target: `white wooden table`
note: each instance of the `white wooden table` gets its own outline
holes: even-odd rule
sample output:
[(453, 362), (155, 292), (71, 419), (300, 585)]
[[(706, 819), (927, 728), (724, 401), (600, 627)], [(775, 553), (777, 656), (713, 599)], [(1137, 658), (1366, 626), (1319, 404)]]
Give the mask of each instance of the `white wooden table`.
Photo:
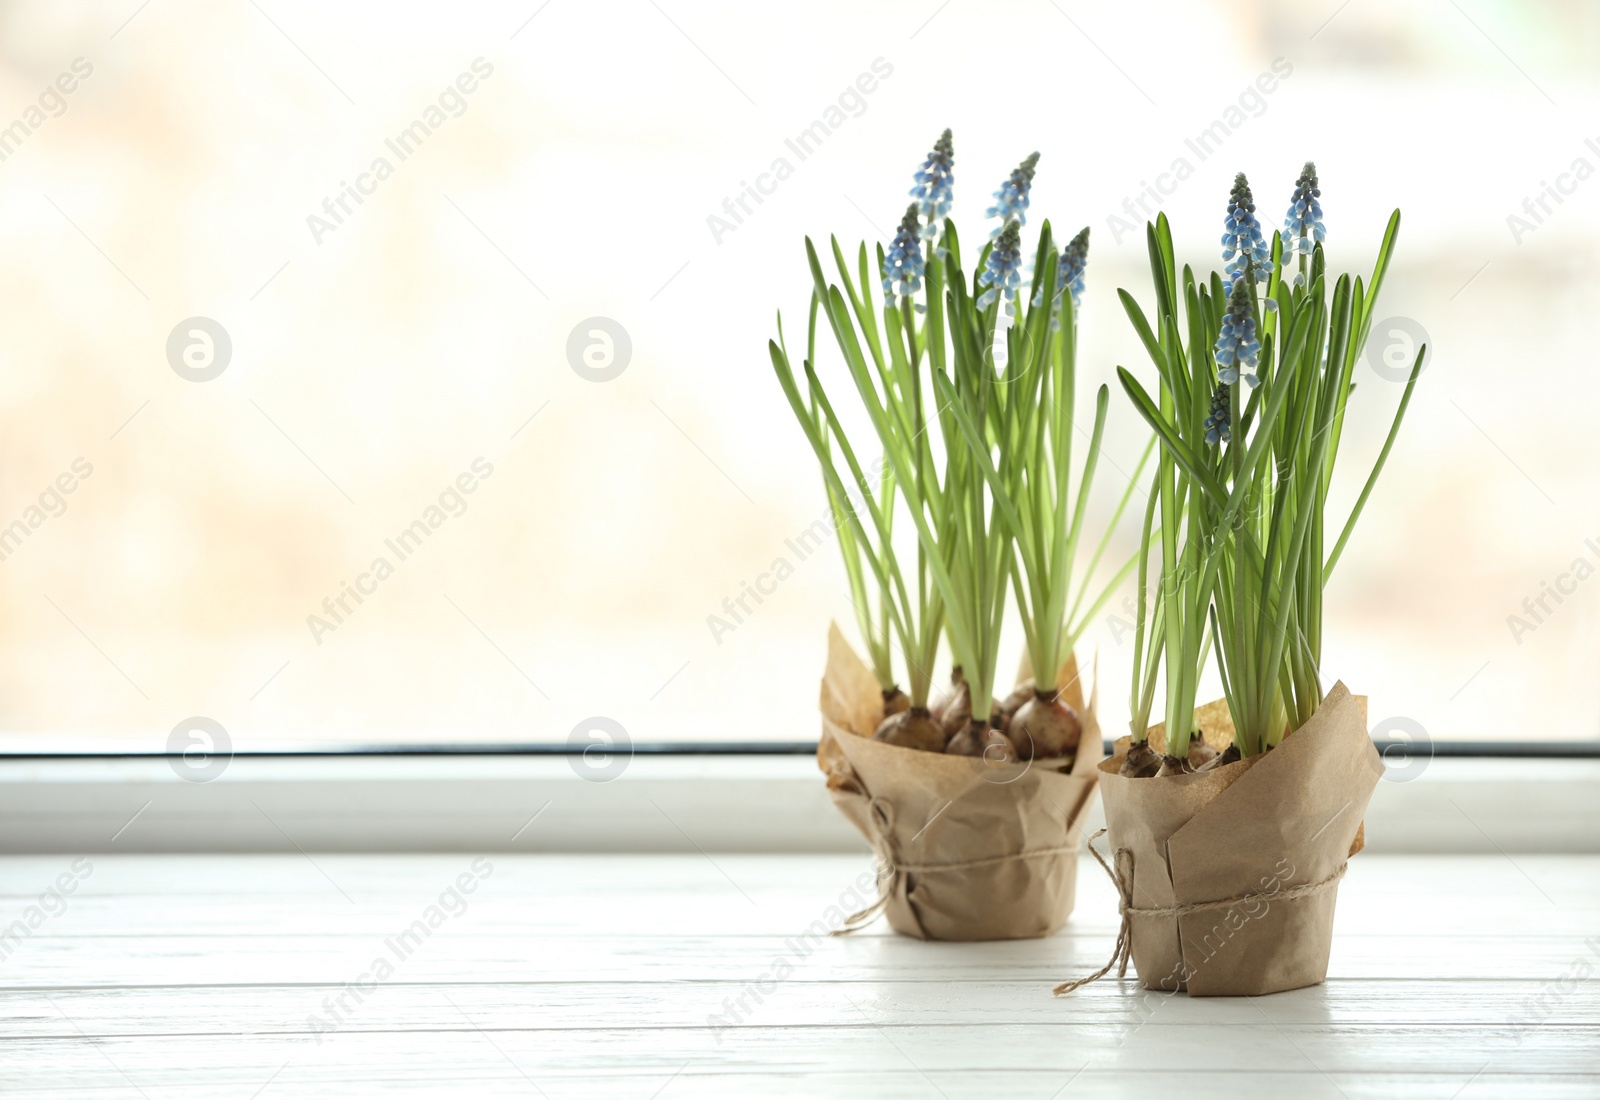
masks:
[[(1249, 1000), (1146, 996), (1111, 979), (1055, 1000), (1050, 985), (1101, 965), (1115, 932), (1112, 893), (1097, 866), (1081, 866), (1079, 908), (1067, 930), (1050, 940), (961, 945), (916, 943), (875, 928), (850, 938), (797, 941), (869, 865), (851, 856), (497, 856), (476, 865), (471, 856), (92, 856), (74, 872), (71, 857), (31, 856), (0, 859), (0, 935), (17, 919), (38, 925), (0, 941), (0, 1097), (331, 1097), (385, 1094), (491, 1097), (945, 1097), (1422, 1097), (1600, 1097), (1600, 856), (1357, 856), (1342, 887), (1329, 981), (1322, 987)], [(64, 873), (77, 888), (53, 914), (27, 908)], [(474, 887), (462, 912), (428, 911), (463, 873)], [(411, 948), (395, 937), (429, 915), (438, 923)], [(740, 1022), (715, 1024), (744, 998)]]

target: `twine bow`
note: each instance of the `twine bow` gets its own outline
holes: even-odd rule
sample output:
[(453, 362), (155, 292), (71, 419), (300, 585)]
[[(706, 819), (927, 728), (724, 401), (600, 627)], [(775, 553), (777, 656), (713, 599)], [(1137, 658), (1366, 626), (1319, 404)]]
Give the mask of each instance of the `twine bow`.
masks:
[(874, 849), (881, 855), (876, 878), (878, 896), (871, 904), (846, 918), (840, 928), (831, 930), (831, 935), (846, 935), (866, 926), (882, 913), (895, 889), (900, 872), (892, 830), (892, 811), (888, 803), (876, 796), (869, 801), (868, 819), (875, 835)]
[(1180, 916), (1199, 911), (1231, 907), (1242, 902), (1265, 898), (1288, 901), (1320, 892), (1336, 884), (1346, 873), (1348, 862), (1343, 863), (1330, 875), (1322, 880), (1270, 893), (1249, 892), (1218, 900), (1184, 903), (1171, 906), (1137, 908), (1132, 905), (1133, 857), (1131, 850), (1122, 847), (1115, 850), (1112, 863), (1108, 863), (1093, 843), (1108, 831), (1103, 827), (1090, 836), (1087, 847), (1111, 879), (1119, 894), (1120, 924), (1111, 959), (1094, 974), (1055, 986), (1052, 994), (1061, 997), (1103, 977), (1116, 967), (1119, 979), (1124, 978), (1131, 953), (1131, 917), (1135, 914), (1150, 916)]
[[(1113, 854), (1113, 861), (1117, 866), (1116, 871), (1096, 847), (1094, 842), (1108, 831), (1102, 827), (1089, 837), (1086, 846), (1111, 879), (1119, 894), (1119, 928), (1112, 955), (1106, 964), (1092, 975), (1056, 986), (1053, 990), (1054, 996), (1062, 996), (1103, 977), (1115, 966), (1120, 980), (1124, 979), (1131, 952), (1131, 930), (1130, 913), (1134, 911), (1132, 903), (1133, 859), (1131, 849), (1119, 848)], [(1120, 873), (1125, 861), (1126, 873)]]

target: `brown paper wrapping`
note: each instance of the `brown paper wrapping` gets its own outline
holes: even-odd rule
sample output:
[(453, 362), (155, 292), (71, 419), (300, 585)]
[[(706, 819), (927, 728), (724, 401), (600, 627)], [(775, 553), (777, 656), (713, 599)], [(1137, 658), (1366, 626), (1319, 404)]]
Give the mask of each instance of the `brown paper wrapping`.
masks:
[(1083, 820), (1093, 803), (1103, 746), (1092, 697), (1086, 707), (1073, 659), (1064, 667), (1062, 699), (1078, 711), (1083, 727), (1077, 758), (998, 766), (977, 759), (918, 751), (871, 740), (883, 710), (880, 689), (873, 675), (834, 626), (830, 628), (827, 667), (821, 688), (822, 733), (817, 756), (835, 805), (872, 845), (879, 861), (880, 904), (895, 932), (923, 939), (970, 941), (1047, 936), (1062, 928), (1073, 907)]
[[(1362, 817), (1383, 768), (1366, 728), (1364, 702), (1337, 682), (1311, 719), (1271, 751), (1205, 773), (1133, 780), (1117, 774), (1130, 739), (1119, 739), (1113, 757), (1100, 764), (1112, 868), (1124, 895), (1128, 941), (1141, 986), (1199, 996), (1263, 994), (1318, 984), (1326, 978), (1338, 881), (1348, 860), (1361, 846)], [(1231, 741), (1233, 731), (1224, 703), (1199, 708), (1196, 723), (1211, 743)]]

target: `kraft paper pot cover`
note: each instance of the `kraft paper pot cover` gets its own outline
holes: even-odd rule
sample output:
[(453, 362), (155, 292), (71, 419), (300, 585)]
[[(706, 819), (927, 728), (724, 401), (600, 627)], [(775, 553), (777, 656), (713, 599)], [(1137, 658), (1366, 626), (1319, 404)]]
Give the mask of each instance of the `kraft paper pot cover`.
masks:
[[(1383, 769), (1368, 733), (1362, 701), (1337, 682), (1310, 720), (1269, 752), (1203, 773), (1133, 780), (1117, 774), (1129, 740), (1119, 739), (1112, 757), (1099, 765), (1105, 803), (1110, 861), (1103, 861), (1117, 886), (1124, 917), (1113, 965), (1125, 966), (1130, 954), (1142, 987), (1200, 996), (1265, 994), (1317, 984), (1326, 979), (1338, 883), (1349, 859), (1363, 845), (1362, 817)], [(1195, 719), (1209, 742), (1226, 744), (1234, 734), (1225, 704), (1219, 701), (1198, 709)], [(1068, 992), (1096, 976), (1062, 984), (1056, 992)]]
[(870, 739), (882, 713), (881, 689), (872, 674), (835, 626), (830, 628), (827, 668), (821, 686), (822, 733), (817, 756), (835, 805), (872, 845), (880, 866), (878, 902), (850, 918), (842, 931), (856, 930), (882, 912), (897, 933), (924, 939), (971, 941), (1047, 936), (1062, 928), (1073, 908), (1083, 820), (1094, 802), (1103, 750), (1092, 696), (1086, 706), (1074, 659), (1070, 657), (1062, 673), (1062, 699), (1080, 713), (1082, 730), (1077, 757), (1006, 765), (890, 745)]

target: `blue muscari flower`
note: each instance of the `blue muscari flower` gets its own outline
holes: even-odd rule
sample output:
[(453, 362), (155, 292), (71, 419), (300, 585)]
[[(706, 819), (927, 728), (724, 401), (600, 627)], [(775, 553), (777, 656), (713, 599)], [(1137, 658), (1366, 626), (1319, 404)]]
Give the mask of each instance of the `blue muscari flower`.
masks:
[(1228, 385), (1219, 383), (1214, 390), (1211, 400), (1210, 413), (1204, 423), (1205, 440), (1210, 445), (1231, 441), (1230, 414), (1230, 389)]
[(986, 217), (999, 218), (1002, 224), (991, 231), (990, 238), (995, 240), (1014, 220), (1019, 226), (1025, 222), (1029, 201), (1029, 196), (1039, 154), (1035, 152), (1024, 159), (994, 194), (995, 204), (986, 210)]
[(1255, 214), (1255, 204), (1245, 175), (1241, 172), (1236, 177), (1229, 199), (1224, 233), (1221, 239), (1230, 285), (1237, 282), (1242, 275), (1260, 278), (1271, 273), (1273, 268), (1269, 248)]
[(937, 236), (939, 227), (951, 208), (953, 189), (953, 150), (952, 131), (946, 128), (921, 166), (914, 175), (914, 185), (909, 194), (917, 200), (918, 211), (926, 223), (922, 230), (922, 237), (931, 240)]
[(884, 262), (883, 289), (886, 298), (915, 295), (921, 290), (925, 269), (925, 263), (919, 231), (919, 206), (915, 203), (908, 206), (897, 233), (886, 254)]
[(1259, 384), (1259, 379), (1254, 373), (1258, 364), (1260, 345), (1257, 335), (1251, 294), (1245, 280), (1235, 280), (1215, 346), (1215, 360), (1218, 367), (1218, 378), (1222, 383), (1232, 384), (1238, 381), (1242, 369), (1250, 371), (1244, 378), (1251, 387)]
[[(1089, 227), (1084, 227), (1062, 252), (1058, 262), (1057, 285), (1053, 308), (1055, 312), (1051, 320), (1052, 330), (1059, 330), (1059, 296), (1064, 289), (1070, 292), (1075, 309), (1079, 306), (1084, 289), (1084, 280), (1089, 240)], [(1035, 308), (1042, 306), (1045, 288), (1041, 282), (1034, 295), (1031, 305)]]
[(1006, 225), (989, 252), (985, 268), (979, 275), (979, 285), (987, 288), (977, 300), (978, 309), (988, 309), (1003, 293), (1007, 317), (1014, 314), (1013, 299), (1021, 281), (1020, 222), (1012, 221)]
[[(1283, 223), (1287, 254), (1311, 255), (1315, 242), (1322, 242), (1326, 236), (1320, 200), (1320, 187), (1314, 163), (1306, 162), (1297, 183)], [(1296, 285), (1302, 284), (1302, 277), (1297, 276)]]

